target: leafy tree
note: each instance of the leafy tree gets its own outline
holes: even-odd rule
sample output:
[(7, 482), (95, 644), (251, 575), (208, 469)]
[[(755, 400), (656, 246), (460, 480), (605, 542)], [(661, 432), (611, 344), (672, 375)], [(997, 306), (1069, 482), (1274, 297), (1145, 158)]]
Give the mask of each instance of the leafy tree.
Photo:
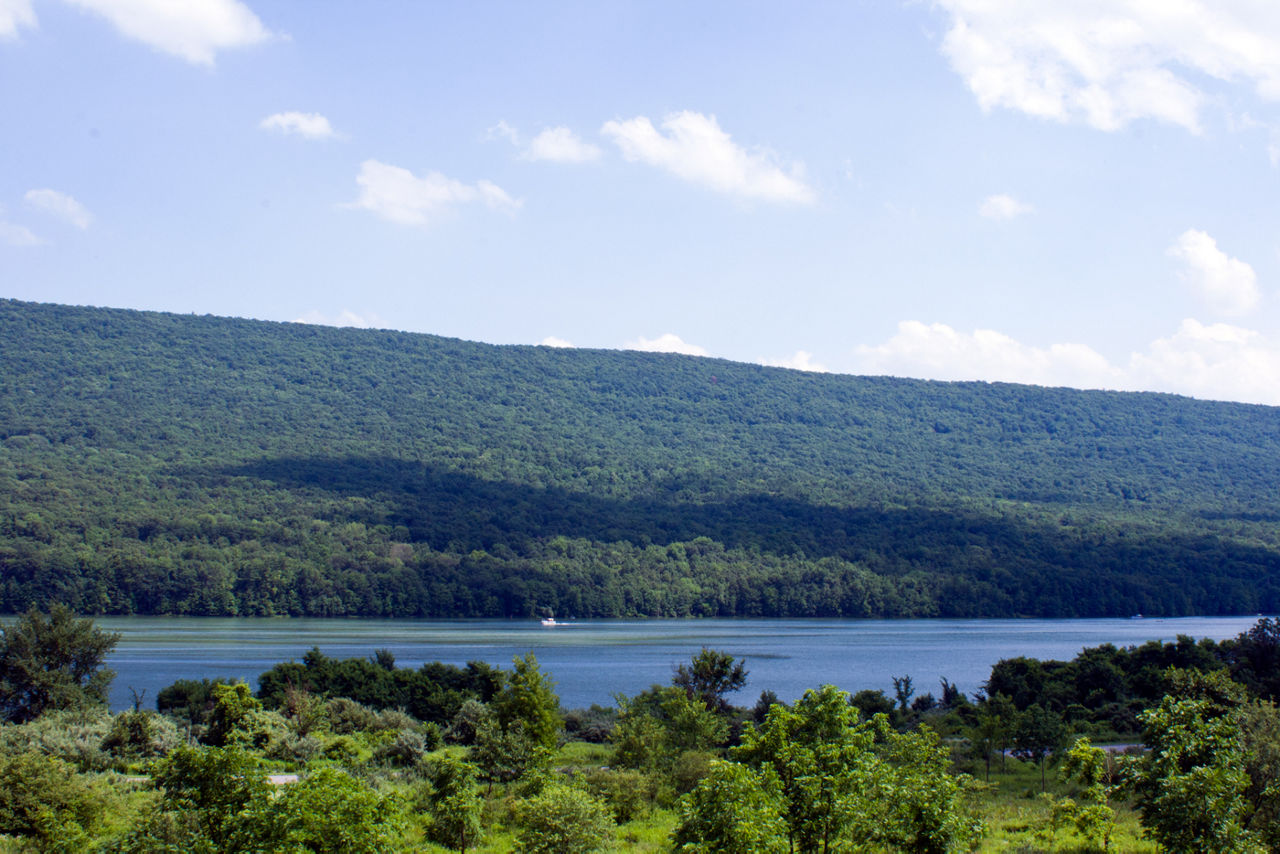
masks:
[(636, 769), (661, 776), (670, 776), (681, 756), (691, 753), (705, 753), (723, 745), (728, 736), (728, 724), (722, 716), (708, 709), (701, 698), (692, 698), (682, 689), (676, 687), (654, 686), (633, 698), (618, 697), (619, 715), (609, 738), (615, 747), (613, 765)]
[(914, 693), (913, 682), (911, 675), (905, 675), (901, 677), (893, 677), (894, 692), (901, 712), (907, 712), (910, 700)]
[(157, 709), (161, 714), (181, 719), (193, 727), (203, 727), (207, 726), (214, 707), (213, 690), (215, 685), (230, 684), (220, 678), (212, 680), (205, 678), (200, 680), (180, 679), (160, 690), (156, 699)]
[(476, 784), (478, 769), (472, 764), (450, 757), (443, 757), (432, 762), (427, 770), (425, 805), (430, 821), (426, 834), (430, 840), (450, 849), (465, 852), (479, 841), (481, 834), (481, 814), (484, 806)]
[(677, 850), (694, 854), (780, 854), (788, 849), (785, 843), (787, 828), (781, 814), (783, 806), (769, 768), (759, 770), (734, 762), (712, 762), (709, 772), (694, 789), (680, 799), (680, 818), (672, 838)]
[(217, 684), (212, 687), (213, 708), (206, 740), (209, 744), (219, 747), (235, 743), (251, 746), (262, 746), (267, 738), (260, 716), (263, 709), (261, 702), (253, 696), (250, 688), (245, 682), (233, 684)]
[(1271, 851), (1280, 851), (1280, 711), (1272, 701), (1253, 700), (1240, 707), (1237, 713), (1242, 743), (1246, 755), (1245, 766), (1250, 782), (1246, 797), (1252, 808), (1249, 827)]
[(286, 787), (275, 797), (253, 799), (247, 810), (234, 818), (234, 830), (226, 847), (226, 851), (316, 852), (320, 854), (388, 854), (399, 849), (398, 836), (402, 821), (399, 805), (394, 798), (383, 796), (341, 770), (323, 768), (309, 774), (300, 781)]
[(237, 816), (254, 802), (268, 798), (268, 785), (254, 758), (238, 748), (180, 746), (159, 762), (153, 775), (156, 785), (164, 791), (162, 803), (167, 810), (192, 813), (194, 823), (205, 838), (220, 850), (226, 850), (237, 830)]
[(69, 608), (56, 603), (47, 614), (31, 608), (12, 625), (0, 626), (0, 714), (8, 721), (22, 723), (37, 717), (48, 710), (67, 709), (106, 703), (107, 690), (115, 673), (103, 666), (107, 655), (119, 640), (119, 635), (98, 630), (90, 619), (77, 619)]
[(998, 751), (1002, 752), (1007, 741), (1007, 722), (988, 701), (978, 707), (974, 724), (969, 728), (968, 737), (974, 755), (984, 761), (986, 781), (990, 782), (991, 757)]
[(483, 779), (487, 781), (491, 790), (494, 783), (512, 782), (544, 768), (549, 764), (552, 752), (525, 732), (523, 722), (517, 722), (506, 728), (502, 727), (492, 715), (486, 715), (477, 730), (474, 743), (470, 750), (470, 758), (480, 770)]
[(1042, 793), (1046, 787), (1046, 766), (1050, 758), (1054, 756), (1062, 746), (1066, 738), (1066, 727), (1060, 716), (1037, 704), (1029, 707), (1018, 715), (1015, 722), (1013, 734), (1014, 754), (1020, 758), (1034, 763), (1040, 767), (1042, 782)]
[(981, 825), (966, 816), (959, 803), (960, 779), (951, 772), (950, 753), (935, 732), (924, 726), (913, 732), (899, 733), (890, 728), (887, 717), (880, 715), (861, 725), (875, 733), (874, 752), (878, 761), (866, 765), (870, 782), (860, 793), (870, 804), (872, 817), (870, 836), (889, 849), (929, 854), (944, 854), (980, 832)]
[(744, 660), (735, 661), (730, 654), (703, 647), (689, 664), (679, 664), (671, 684), (685, 690), (689, 697), (701, 700), (711, 712), (726, 713), (731, 708), (724, 695), (740, 689), (746, 684), (747, 674)]
[(1105, 854), (1110, 851), (1111, 838), (1116, 827), (1115, 809), (1110, 804), (1121, 793), (1122, 785), (1110, 768), (1106, 751), (1092, 746), (1088, 738), (1079, 738), (1066, 754), (1062, 770), (1063, 777), (1074, 782), (1081, 787), (1082, 804), (1071, 801), (1063, 801), (1066, 811), (1082, 837)]
[(71, 765), (58, 759), (35, 753), (0, 755), (0, 832), (30, 839), (39, 851), (83, 851), (90, 838), (87, 832), (94, 830), (105, 810), (101, 799)]
[(119, 712), (112, 720), (111, 728), (102, 743), (102, 748), (125, 760), (149, 759), (162, 756), (178, 744), (180, 737), (172, 720), (150, 711), (134, 711)]
[(563, 725), (558, 696), (549, 677), (541, 671), (533, 652), (522, 658), (518, 656), (513, 659), (513, 671), (489, 705), (502, 729), (509, 729), (518, 722), (527, 736), (547, 750), (554, 750), (558, 745)]
[(873, 733), (858, 727), (858, 711), (848, 703), (848, 695), (829, 685), (809, 691), (791, 708), (773, 705), (760, 728), (747, 724), (740, 745), (730, 751), (734, 759), (762, 770), (776, 780), (790, 847), (801, 852), (828, 851), (847, 832), (869, 836), (870, 828), (864, 823), (857, 792), (865, 787), (865, 763), (870, 760)]
[(1145, 829), (1159, 844), (1170, 851), (1202, 854), (1255, 851), (1255, 840), (1246, 828), (1248, 804), (1244, 796), (1249, 786), (1236, 711), (1223, 707), (1218, 698), (1232, 692), (1222, 674), (1214, 674), (1200, 689), (1180, 696), (1167, 695), (1157, 707), (1140, 714), (1147, 753), (1133, 768), (1132, 777)]
[(775, 705), (760, 728), (747, 724), (740, 746), (730, 750), (734, 759), (760, 769), (777, 791), (791, 849), (802, 853), (847, 850), (849, 844), (879, 846), (873, 850), (945, 852), (978, 830), (959, 807), (959, 782), (950, 772), (950, 755), (937, 736), (926, 728), (906, 734), (894, 731), (883, 713), (861, 723), (846, 694), (829, 685), (807, 693), (790, 709)]
[(547, 785), (540, 794), (516, 803), (515, 816), (522, 828), (517, 835), (517, 851), (523, 854), (589, 854), (604, 849), (612, 832), (613, 822), (606, 807), (597, 799), (582, 790), (563, 785)]

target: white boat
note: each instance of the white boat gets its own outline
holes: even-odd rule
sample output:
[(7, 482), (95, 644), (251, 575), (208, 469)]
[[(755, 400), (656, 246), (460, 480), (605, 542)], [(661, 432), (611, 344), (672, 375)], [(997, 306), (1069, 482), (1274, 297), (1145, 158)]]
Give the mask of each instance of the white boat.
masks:
[(558, 625), (558, 624), (554, 617), (547, 617), (540, 620), (542, 626), (554, 626)]

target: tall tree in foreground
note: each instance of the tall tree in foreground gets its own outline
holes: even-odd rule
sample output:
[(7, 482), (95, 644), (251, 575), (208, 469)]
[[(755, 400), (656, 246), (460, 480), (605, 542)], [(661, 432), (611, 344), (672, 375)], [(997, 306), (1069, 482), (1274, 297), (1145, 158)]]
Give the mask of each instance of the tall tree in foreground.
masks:
[(119, 635), (98, 630), (91, 620), (77, 618), (69, 608), (55, 603), (47, 614), (31, 608), (12, 625), (0, 627), (0, 716), (10, 722), (25, 723), (50, 710), (70, 709), (106, 703), (108, 688), (115, 672), (103, 667), (106, 656), (118, 642)]
[(1175, 852), (1253, 852), (1259, 850), (1256, 839), (1245, 829), (1249, 807), (1245, 795), (1250, 783), (1245, 767), (1246, 753), (1241, 741), (1238, 703), (1244, 700), (1243, 689), (1220, 672), (1209, 674), (1176, 673), (1172, 674), (1173, 694), (1165, 696), (1158, 707), (1142, 713), (1143, 736), (1148, 752), (1133, 771), (1134, 786), (1146, 831), (1165, 849)]

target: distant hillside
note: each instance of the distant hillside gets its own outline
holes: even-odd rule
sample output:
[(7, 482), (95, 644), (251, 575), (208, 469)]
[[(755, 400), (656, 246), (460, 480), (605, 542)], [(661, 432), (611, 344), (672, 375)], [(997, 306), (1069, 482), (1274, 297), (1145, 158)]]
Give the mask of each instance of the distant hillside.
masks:
[(57, 600), (98, 613), (525, 616), (550, 608), (558, 615), (822, 615), (1059, 616), (1280, 611), (1280, 409), (1158, 395), (824, 375), (676, 355), (484, 345), (424, 335), (0, 301), (0, 611)]

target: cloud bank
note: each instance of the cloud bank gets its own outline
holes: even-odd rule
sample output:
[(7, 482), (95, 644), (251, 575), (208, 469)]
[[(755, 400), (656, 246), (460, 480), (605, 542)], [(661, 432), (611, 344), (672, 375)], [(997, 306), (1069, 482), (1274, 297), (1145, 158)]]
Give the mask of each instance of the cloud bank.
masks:
[(861, 347), (856, 351), (857, 372), (949, 380), (979, 380), (1119, 390), (1172, 392), (1202, 398), (1280, 405), (1280, 340), (1269, 340), (1259, 332), (1223, 323), (1206, 324), (1187, 318), (1172, 335), (1152, 341), (1144, 351), (1131, 353), (1125, 365), (1114, 365), (1088, 345), (1067, 343), (1043, 347), (1027, 345), (994, 330), (959, 331), (941, 323), (901, 322), (895, 335), (879, 346)]
[(955, 71), (961, 75), (983, 109), (1006, 108), (1060, 122), (1077, 122), (1110, 132), (1138, 119), (1153, 119), (1200, 132), (1200, 113), (1208, 99), (1202, 85), (1209, 80), (1250, 83), (1261, 98), (1280, 101), (1280, 4), (1250, 0), (1185, 0), (1154, 2), (1147, 0), (1084, 0), (1080, 2), (1027, 2), (1023, 0), (936, 0), (951, 20), (941, 48)]

